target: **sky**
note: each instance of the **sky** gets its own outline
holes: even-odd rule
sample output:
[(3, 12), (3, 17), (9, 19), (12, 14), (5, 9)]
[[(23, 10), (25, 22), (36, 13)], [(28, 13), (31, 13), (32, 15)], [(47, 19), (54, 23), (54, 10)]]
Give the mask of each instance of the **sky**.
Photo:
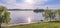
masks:
[(46, 9), (46, 7), (49, 7), (51, 9), (59, 9), (60, 7), (60, 0), (0, 0), (0, 5), (6, 6), (8, 9), (34, 9), (38, 8), (42, 9)]

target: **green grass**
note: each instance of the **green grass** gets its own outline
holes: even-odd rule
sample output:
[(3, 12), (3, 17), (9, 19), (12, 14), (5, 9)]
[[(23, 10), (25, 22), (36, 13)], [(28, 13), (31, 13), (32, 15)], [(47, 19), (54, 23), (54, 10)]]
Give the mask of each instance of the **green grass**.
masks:
[(58, 21), (54, 21), (52, 22), (42, 22), (33, 24), (29, 24), (23, 25), (16, 26), (6, 27), (9, 28), (60, 28), (60, 22)]

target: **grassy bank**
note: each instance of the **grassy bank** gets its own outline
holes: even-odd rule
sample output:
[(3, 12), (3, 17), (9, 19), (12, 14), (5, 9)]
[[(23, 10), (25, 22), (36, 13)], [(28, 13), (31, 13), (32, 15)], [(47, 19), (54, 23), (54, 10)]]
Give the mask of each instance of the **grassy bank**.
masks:
[(22, 25), (16, 26), (6, 27), (9, 28), (60, 28), (60, 22), (39, 22), (41, 23), (30, 24)]

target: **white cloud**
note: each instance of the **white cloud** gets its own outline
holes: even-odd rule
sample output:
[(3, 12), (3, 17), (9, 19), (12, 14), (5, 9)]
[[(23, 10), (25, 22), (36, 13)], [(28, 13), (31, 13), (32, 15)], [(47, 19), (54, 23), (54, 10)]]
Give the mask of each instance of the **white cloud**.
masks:
[(24, 0), (24, 2), (30, 4), (34, 4), (34, 1), (32, 0)]
[(41, 4), (49, 0), (24, 0), (25, 3), (32, 4), (40, 3)]
[[(6, 4), (1, 4), (7, 6), (7, 8), (16, 8), (20, 9), (21, 8), (25, 9), (28, 8), (26, 9), (32, 8), (30, 9), (35, 8), (39, 7), (38, 6), (34, 6), (34, 4), (38, 4), (36, 3), (40, 4), (44, 3), (43, 4), (47, 1), (49, 0), (23, 0), (23, 2), (21, 3), (16, 3), (16, 0), (5, 0), (4, 1), (8, 3)], [(42, 7), (42, 6), (41, 5), (41, 7)]]

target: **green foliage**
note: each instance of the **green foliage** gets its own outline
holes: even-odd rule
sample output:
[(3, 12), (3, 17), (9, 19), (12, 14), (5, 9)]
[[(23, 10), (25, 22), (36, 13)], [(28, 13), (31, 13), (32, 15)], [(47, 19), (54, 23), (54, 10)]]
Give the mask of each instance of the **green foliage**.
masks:
[(21, 25), (23, 26), (19, 25), (17, 26), (5, 27), (8, 28), (60, 28), (60, 22), (40, 22), (39, 24), (37, 23), (33, 24)]
[(51, 10), (46, 10), (43, 12), (43, 16), (46, 18), (48, 18), (50, 13), (51, 13)]
[(43, 17), (44, 15), (45, 19), (50, 19), (50, 22), (52, 18), (53, 20), (56, 16), (55, 12), (51, 10), (45, 10), (43, 13)]
[(44, 12), (44, 9), (38, 9), (38, 8), (33, 11), (33, 12), (37, 13)]
[(11, 20), (10, 17), (10, 12), (6, 12), (5, 11), (4, 16), (3, 20), (4, 18), (3, 22), (5, 23), (7, 23)]
[(8, 23), (9, 20), (10, 22), (10, 13), (8, 12), (6, 7), (2, 6), (0, 6), (0, 23), (4, 23), (2, 22)]
[(39, 13), (39, 9), (38, 8), (34, 10), (35, 13)]
[(59, 9), (57, 10), (56, 11), (56, 12), (59, 17), (60, 20), (60, 9)]
[(2, 23), (2, 17), (4, 13), (4, 9), (2, 7), (4, 6), (0, 6), (0, 23)]

